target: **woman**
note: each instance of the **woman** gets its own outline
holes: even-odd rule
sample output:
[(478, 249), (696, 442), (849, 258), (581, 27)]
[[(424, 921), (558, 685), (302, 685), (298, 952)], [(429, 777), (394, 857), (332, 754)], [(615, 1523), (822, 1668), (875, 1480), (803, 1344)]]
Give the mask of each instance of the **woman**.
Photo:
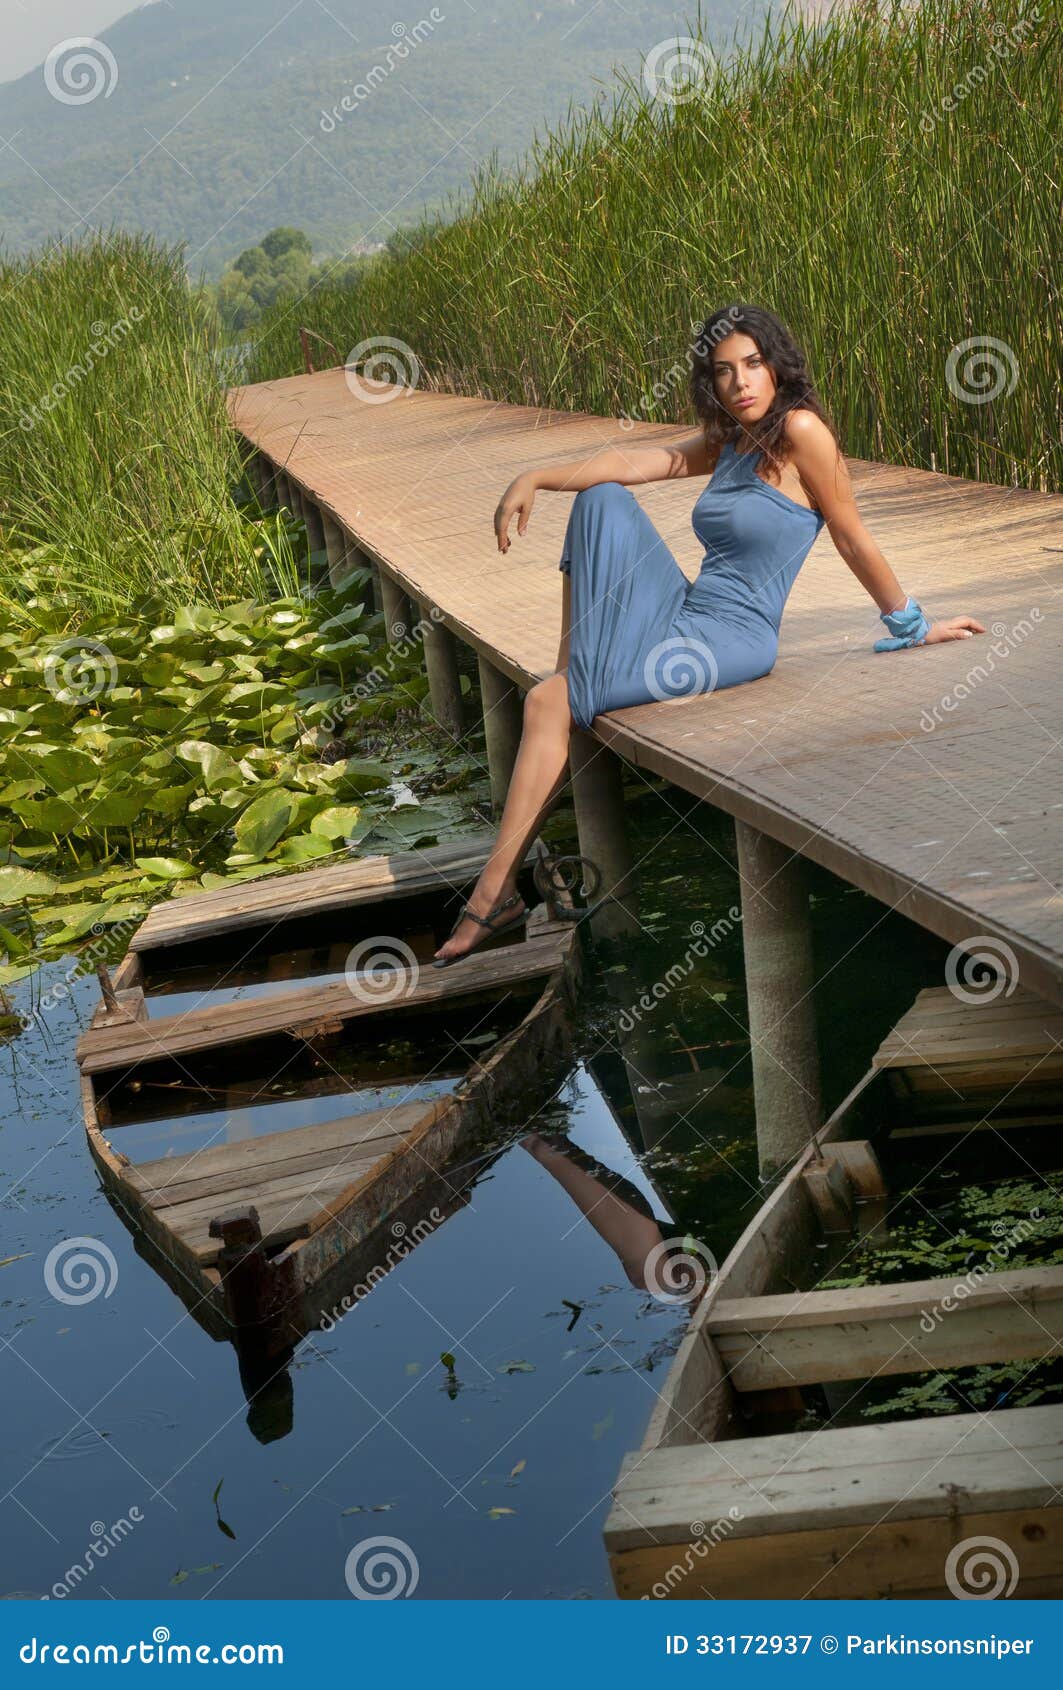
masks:
[[(955, 640), (986, 631), (980, 622), (965, 614), (932, 623), (906, 594), (859, 517), (845, 463), (812, 385), (803, 354), (782, 322), (763, 307), (732, 304), (706, 320), (691, 351), (691, 395), (701, 428), (673, 446), (606, 447), (587, 458), (523, 473), (509, 485), (494, 515), (498, 548), (508, 552), (510, 521), (525, 535), (537, 490), (575, 491), (559, 567), (565, 575), (557, 672), (529, 689), (524, 703), (524, 728), (496, 843), (474, 891), (433, 963), (444, 967), (470, 951), (487, 933), (518, 925), (528, 913), (516, 889), (516, 869), (566, 779), (569, 737), (574, 726), (586, 729), (602, 711), (729, 687), (767, 675), (774, 665), (782, 610), (801, 564), (825, 524), (837, 549), (877, 605), (890, 635), (876, 642), (875, 651)], [(706, 476), (712, 476), (693, 507), (693, 529), (706, 550), (700, 574), (691, 584), (628, 486), (657, 480)]]

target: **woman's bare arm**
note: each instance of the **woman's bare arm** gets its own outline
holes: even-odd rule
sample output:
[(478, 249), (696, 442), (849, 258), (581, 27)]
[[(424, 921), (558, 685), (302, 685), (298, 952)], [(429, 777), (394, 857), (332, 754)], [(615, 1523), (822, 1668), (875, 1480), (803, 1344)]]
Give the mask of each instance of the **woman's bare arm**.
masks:
[[(786, 426), (790, 457), (802, 481), (823, 516), (836, 549), (882, 612), (902, 609), (908, 597), (878, 545), (864, 525), (856, 505), (848, 470), (832, 435), (822, 420), (806, 409), (790, 412)], [(923, 644), (968, 637), (973, 632), (985, 632), (984, 626), (972, 617), (961, 614), (932, 624)]]
[(710, 467), (704, 437), (700, 431), (668, 445), (635, 447), (617, 446), (606, 447), (587, 457), (562, 461), (522, 473), (507, 488), (495, 512), (494, 524), (499, 550), (504, 553), (509, 547), (508, 526), (517, 515), (517, 533), (522, 537), (527, 528), (536, 492), (541, 490), (578, 492), (605, 482), (635, 485), (660, 480), (707, 475)]

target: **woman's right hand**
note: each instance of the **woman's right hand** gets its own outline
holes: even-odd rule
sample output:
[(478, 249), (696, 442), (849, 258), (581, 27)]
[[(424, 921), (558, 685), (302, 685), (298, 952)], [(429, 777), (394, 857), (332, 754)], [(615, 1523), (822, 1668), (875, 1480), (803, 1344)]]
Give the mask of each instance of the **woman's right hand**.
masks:
[(531, 472), (524, 472), (511, 482), (499, 503), (494, 516), (494, 524), (499, 551), (503, 553), (509, 550), (510, 542), (508, 534), (509, 525), (514, 515), (518, 515), (517, 534), (523, 536), (526, 531), (533, 506), (536, 487), (534, 476)]

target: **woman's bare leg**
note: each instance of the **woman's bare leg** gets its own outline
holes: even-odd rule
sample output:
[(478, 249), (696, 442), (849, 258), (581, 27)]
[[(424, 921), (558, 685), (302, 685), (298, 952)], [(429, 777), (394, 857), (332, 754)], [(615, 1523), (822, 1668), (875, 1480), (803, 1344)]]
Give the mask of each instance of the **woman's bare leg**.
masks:
[[(567, 666), (570, 611), (570, 581), (566, 573), (564, 581), (559, 671), (530, 689), (524, 702), (524, 726), (495, 845), (469, 901), (474, 912), (485, 916), (498, 903), (515, 891), (517, 874), (532, 839), (567, 780), (569, 740), (573, 725), (568, 696), (567, 668), (561, 666), (562, 656)], [(450, 938), (434, 954), (444, 959), (463, 954), (480, 939), (489, 937), (489, 931), (466, 916)]]

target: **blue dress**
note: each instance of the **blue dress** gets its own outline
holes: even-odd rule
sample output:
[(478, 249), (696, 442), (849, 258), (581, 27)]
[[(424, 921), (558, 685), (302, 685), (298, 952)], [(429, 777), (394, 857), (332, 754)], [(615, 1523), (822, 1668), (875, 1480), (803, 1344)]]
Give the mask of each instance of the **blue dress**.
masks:
[(782, 613), (794, 579), (826, 520), (756, 475), (757, 452), (737, 454), (731, 441), (724, 443), (711, 478), (693, 506), (692, 525), (705, 553), (698, 577), (691, 583), (630, 489), (617, 481), (601, 483), (577, 493), (571, 508), (559, 567), (571, 577), (571, 620), (568, 673), (570, 707), (576, 726), (587, 730), (598, 713), (728, 687), (764, 676), (775, 664)]

